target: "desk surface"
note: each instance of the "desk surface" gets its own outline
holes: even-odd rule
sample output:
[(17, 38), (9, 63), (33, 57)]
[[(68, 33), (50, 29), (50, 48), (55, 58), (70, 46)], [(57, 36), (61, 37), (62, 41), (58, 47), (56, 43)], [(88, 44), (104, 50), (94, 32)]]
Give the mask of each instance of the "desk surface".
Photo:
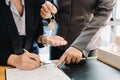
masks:
[(120, 80), (120, 70), (114, 68), (104, 63), (99, 61), (100, 60), (94, 59), (90, 59), (88, 60), (84, 61), (86, 60), (81, 61), (79, 64), (62, 65), (61, 68), (72, 80)]
[[(120, 80), (120, 70), (118, 70), (104, 63), (99, 61), (96, 59), (91, 59), (87, 60), (82, 60), (79, 64), (75, 64), (65, 65), (63, 64), (59, 67), (73, 80)], [(10, 67), (6, 67), (0, 66), (0, 80), (5, 80), (5, 69), (8, 68), (12, 68)]]
[(0, 66), (0, 80), (5, 80), (5, 69), (8, 68), (12, 68), (9, 66)]

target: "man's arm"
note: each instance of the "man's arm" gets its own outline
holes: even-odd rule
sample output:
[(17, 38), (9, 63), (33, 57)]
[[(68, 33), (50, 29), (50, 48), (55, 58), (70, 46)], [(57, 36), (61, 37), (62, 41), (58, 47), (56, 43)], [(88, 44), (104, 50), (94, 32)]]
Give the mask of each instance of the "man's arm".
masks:
[(87, 58), (88, 54), (90, 51), (91, 50), (95, 49), (98, 45), (99, 47), (99, 42), (96, 40), (100, 39), (100, 34), (103, 27), (106, 26), (106, 25), (108, 22), (110, 18), (110, 15), (112, 11), (115, 4), (115, 1), (117, 0), (99, 0), (99, 2), (97, 6), (95, 7), (94, 11), (94, 15), (91, 21), (88, 26), (84, 28), (85, 29), (81, 32), (81, 36), (80, 34), (76, 40), (75, 40), (71, 46), (76, 48), (80, 50), (82, 50), (82, 51)]
[(66, 50), (57, 63), (56, 66), (58, 66), (63, 62), (67, 63), (65, 64), (74, 63), (79, 63), (82, 58), (82, 56), (87, 57), (90, 51), (91, 50), (95, 49), (98, 46), (99, 42), (97, 41), (100, 37), (100, 34), (102, 29), (107, 23), (109, 21), (110, 15), (113, 9), (113, 7), (115, 4), (115, 0), (99, 0), (99, 2), (97, 6), (95, 7), (94, 16), (88, 26), (85, 27), (83, 31), (82, 29), (81, 35), (78, 36), (78, 37), (68, 49)]

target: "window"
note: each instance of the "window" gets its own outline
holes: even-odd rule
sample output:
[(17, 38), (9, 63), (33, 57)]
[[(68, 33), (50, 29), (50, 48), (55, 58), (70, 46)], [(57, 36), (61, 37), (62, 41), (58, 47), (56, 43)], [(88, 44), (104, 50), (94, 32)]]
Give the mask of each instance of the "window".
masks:
[(120, 19), (120, 9), (119, 11), (120, 7), (120, 0), (117, 0), (117, 2), (115, 8), (115, 14), (116, 12), (115, 17), (116, 19)]

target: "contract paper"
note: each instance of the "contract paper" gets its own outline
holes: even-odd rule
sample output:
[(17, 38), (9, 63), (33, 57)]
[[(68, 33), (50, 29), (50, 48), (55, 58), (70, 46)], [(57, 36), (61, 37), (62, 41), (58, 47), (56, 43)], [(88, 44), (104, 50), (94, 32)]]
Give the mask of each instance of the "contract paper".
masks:
[(58, 68), (53, 65), (56, 65), (52, 63), (50, 64), (43, 65), (35, 69), (26, 71), (27, 70), (22, 70), (17, 68), (7, 69), (6, 70), (6, 80), (71, 80), (65, 73)]

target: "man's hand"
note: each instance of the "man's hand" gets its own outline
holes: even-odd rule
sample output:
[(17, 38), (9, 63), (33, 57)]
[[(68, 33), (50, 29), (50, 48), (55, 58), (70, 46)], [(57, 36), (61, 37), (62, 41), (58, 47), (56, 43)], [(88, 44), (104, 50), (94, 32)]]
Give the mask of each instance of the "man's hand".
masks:
[(11, 65), (18, 68), (26, 70), (30, 70), (35, 68), (41, 65), (39, 55), (31, 53), (25, 52), (21, 55), (16, 55), (14, 54), (10, 55), (10, 56), (7, 62), (9, 66), (10, 65)]
[(56, 64), (56, 66), (58, 66), (63, 62), (66, 64), (75, 63), (79, 63), (82, 57), (82, 55), (81, 51), (80, 51), (77, 49), (73, 47), (71, 47), (67, 49), (61, 57)]
[(55, 14), (57, 13), (57, 9), (51, 2), (47, 1), (42, 5), (41, 11), (40, 9), (40, 14), (42, 18), (47, 19), (52, 17), (51, 13), (52, 15), (52, 13)]
[(42, 42), (52, 46), (62, 46), (67, 44), (67, 41), (63, 38), (59, 36), (55, 35), (57, 36), (44, 37), (42, 38)]

